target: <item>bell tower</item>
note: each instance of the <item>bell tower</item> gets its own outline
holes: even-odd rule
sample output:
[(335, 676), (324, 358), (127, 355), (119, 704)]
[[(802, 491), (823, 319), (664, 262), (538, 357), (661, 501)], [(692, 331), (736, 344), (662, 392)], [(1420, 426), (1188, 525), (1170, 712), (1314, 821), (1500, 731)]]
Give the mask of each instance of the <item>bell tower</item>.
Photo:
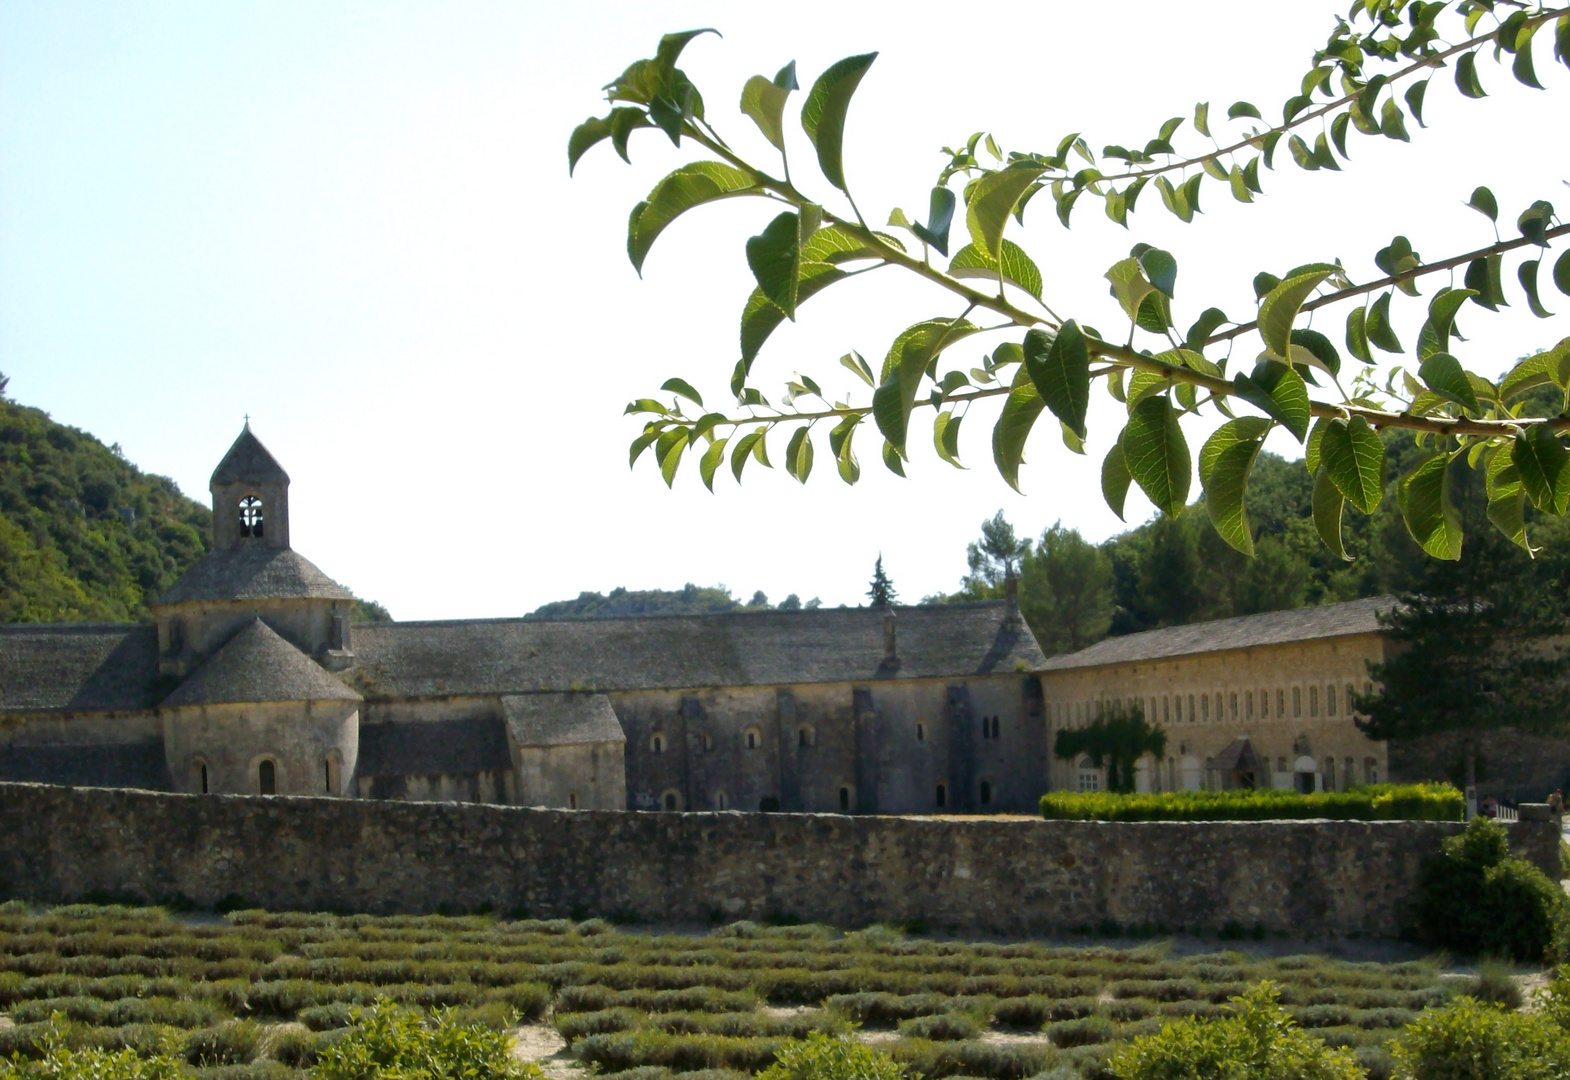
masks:
[(273, 549), (289, 550), (288, 475), (252, 432), (247, 421), (243, 430), (217, 467), (210, 480), (215, 550), (231, 550), (243, 545), (263, 546)]

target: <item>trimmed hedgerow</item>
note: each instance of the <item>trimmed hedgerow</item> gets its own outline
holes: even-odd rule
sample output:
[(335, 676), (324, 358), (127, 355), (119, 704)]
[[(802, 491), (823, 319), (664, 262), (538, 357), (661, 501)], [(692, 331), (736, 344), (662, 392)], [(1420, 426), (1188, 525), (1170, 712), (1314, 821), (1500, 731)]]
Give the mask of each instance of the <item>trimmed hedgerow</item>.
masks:
[(1140, 821), (1204, 821), (1298, 819), (1377, 820), (1423, 820), (1460, 821), (1465, 805), (1462, 793), (1449, 784), (1425, 783), (1405, 785), (1370, 785), (1339, 792), (1303, 794), (1282, 790), (1185, 791), (1142, 794), (1055, 792), (1041, 797), (1040, 810), (1044, 818), (1062, 820)]

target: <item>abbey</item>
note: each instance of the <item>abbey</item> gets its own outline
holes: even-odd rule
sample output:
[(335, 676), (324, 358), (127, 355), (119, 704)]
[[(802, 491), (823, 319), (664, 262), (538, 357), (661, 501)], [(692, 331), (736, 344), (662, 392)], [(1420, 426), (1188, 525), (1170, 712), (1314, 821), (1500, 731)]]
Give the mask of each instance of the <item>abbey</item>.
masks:
[(1047, 774), (1047, 724), (1038, 672), (1046, 660), (1012, 602), (915, 608), (748, 612), (706, 616), (568, 620), (515, 619), (351, 625), (352, 595), (291, 548), (287, 474), (247, 426), (211, 476), (214, 548), (151, 606), (154, 625), (15, 625), (0, 628), (0, 779), (206, 793), (289, 794), (388, 799), (438, 799), (602, 809), (830, 811), (864, 813), (1029, 811)]

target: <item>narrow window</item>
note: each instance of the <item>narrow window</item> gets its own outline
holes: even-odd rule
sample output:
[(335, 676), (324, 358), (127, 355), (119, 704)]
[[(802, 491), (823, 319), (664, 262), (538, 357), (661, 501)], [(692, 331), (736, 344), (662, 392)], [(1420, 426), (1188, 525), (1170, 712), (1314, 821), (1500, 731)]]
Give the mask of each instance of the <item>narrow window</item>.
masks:
[(984, 740), (990, 738), (990, 722), (988, 717), (981, 717), (981, 736)]
[(1188, 697), (1188, 718), (1189, 722), (1194, 722), (1196, 716), (1195, 705), (1195, 696), (1191, 694)]
[(919, 721), (916, 725), (916, 740), (919, 742), (925, 742), (925, 724)]
[(1246, 719), (1252, 721), (1254, 718), (1254, 695), (1252, 691), (1245, 692), (1245, 699)]
[(258, 779), (259, 793), (263, 795), (276, 795), (276, 771), (274, 762), (270, 760), (263, 760), (258, 767)]
[(935, 792), (935, 804), (938, 808), (942, 808), (946, 807), (946, 785), (942, 784), (937, 784)]
[(1296, 686), (1292, 688), (1292, 695), (1293, 717), (1297, 718), (1302, 716), (1302, 701), (1301, 688)]
[(240, 501), (238, 510), (241, 536), (248, 538), (261, 538), (264, 534), (263, 505), (261, 500), (253, 496), (247, 496)]
[(1326, 687), (1326, 712), (1328, 716), (1333, 716), (1337, 715), (1337, 694), (1335, 686), (1332, 684)]
[(576, 791), (570, 791), (568, 798), (568, 808), (575, 810), (578, 808), (578, 795)]
[(1208, 722), (1210, 718), (1210, 697), (1207, 693), (1201, 696), (1201, 716), (1204, 721)]
[(995, 740), (1000, 738), (1000, 718), (995, 715), (992, 719), (992, 738)]
[(651, 741), (651, 747), (654, 754), (663, 754), (664, 742), (662, 735), (654, 735)]
[(716, 793), (715, 802), (717, 809), (723, 811), (729, 809), (728, 801), (728, 797), (725, 791), (722, 789)]
[(1170, 722), (1170, 697), (1162, 697), (1162, 703), (1161, 714), (1163, 722)]
[(850, 808), (850, 793), (848, 787), (841, 786), (838, 793), (840, 811), (843, 813), (848, 812)]
[(811, 746), (811, 740), (809, 730), (805, 725), (798, 730), (798, 745), (804, 748)]
[(672, 792), (667, 792), (664, 797), (664, 806), (666, 811), (676, 811), (678, 803), (677, 795)]
[(746, 745), (748, 749), (757, 749), (757, 731), (749, 729), (746, 733)]
[(333, 789), (332, 780), (332, 764), (330, 758), (324, 761), (324, 771), (323, 775), (324, 783), (324, 793), (331, 794)]
[(703, 748), (705, 752), (713, 752), (715, 747), (715, 741), (712, 733), (705, 731), (702, 737)]
[(1231, 692), (1229, 696), (1229, 711), (1230, 719), (1234, 721), (1238, 720), (1238, 698), (1236, 692)]
[(992, 800), (992, 786), (989, 781), (983, 780), (979, 786), (979, 800), (982, 806), (990, 805)]
[(1370, 757), (1365, 759), (1364, 765), (1365, 783), (1371, 785), (1379, 783), (1378, 766), (1376, 760)]
[(1355, 698), (1355, 688), (1353, 684), (1349, 683), (1345, 685), (1345, 698), (1348, 715), (1353, 715), (1355, 708), (1354, 700)]
[(1319, 687), (1316, 685), (1309, 688), (1309, 715), (1316, 718), (1319, 714)]
[(1324, 782), (1326, 791), (1334, 791), (1336, 787), (1336, 760), (1332, 757), (1328, 757), (1325, 762), (1325, 767)]
[(209, 793), (208, 767), (205, 763), (200, 765), (200, 790), (203, 795)]

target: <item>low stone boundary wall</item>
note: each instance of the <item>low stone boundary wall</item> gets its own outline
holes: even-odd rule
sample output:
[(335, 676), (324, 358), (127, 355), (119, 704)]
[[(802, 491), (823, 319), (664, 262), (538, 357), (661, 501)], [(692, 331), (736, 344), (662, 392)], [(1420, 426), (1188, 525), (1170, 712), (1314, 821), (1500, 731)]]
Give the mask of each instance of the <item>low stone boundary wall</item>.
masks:
[[(105, 895), (140, 902), (184, 901), (207, 907), (233, 901), (273, 909), (409, 912), (492, 910), (545, 917), (602, 915), (662, 923), (786, 917), (845, 926), (918, 919), (933, 928), (1018, 935), (1059, 933), (1111, 924), (1150, 931), (1215, 931), (1229, 924), (1303, 936), (1399, 933), (1422, 860), (1461, 825), (1430, 822), (1103, 823), (979, 818), (928, 818), (790, 814), (567, 811), (481, 805), (280, 797), (193, 796), (122, 790), (0, 783), (0, 896), (52, 903)], [(1516, 847), (1558, 877), (1558, 823), (1549, 821), (1511, 825)]]

